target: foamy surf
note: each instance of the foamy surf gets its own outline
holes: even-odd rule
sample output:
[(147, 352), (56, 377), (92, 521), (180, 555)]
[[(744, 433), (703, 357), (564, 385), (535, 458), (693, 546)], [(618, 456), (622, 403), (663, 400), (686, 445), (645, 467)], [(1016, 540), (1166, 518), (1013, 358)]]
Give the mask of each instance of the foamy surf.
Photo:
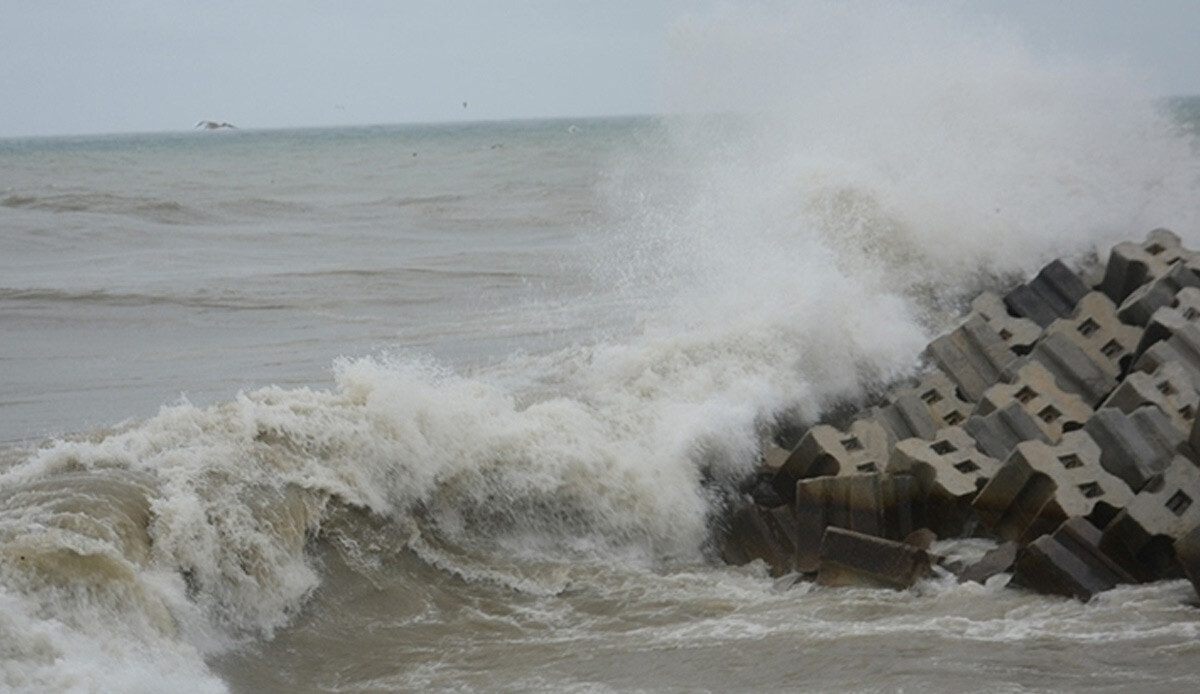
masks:
[[(954, 12), (903, 5), (804, 3), (783, 9), (721, 9), (684, 18), (672, 28), (671, 110), (689, 114), (629, 129), (601, 175), (557, 206), (524, 189), (519, 205), (489, 189), (485, 202), (518, 221), (495, 232), (472, 192), (373, 190), (351, 219), (371, 229), (353, 242), (374, 250), (402, 212), (428, 227), (405, 228), (405, 240), (432, 244), (433, 273), (408, 273), (394, 285), (413, 312), (447, 294), (454, 302), (421, 316), (421, 346), (455, 338), (452, 352), (470, 354), (499, 332), (522, 345), (509, 353), (457, 360), (415, 355), (413, 349), (336, 359), (331, 380), (318, 387), (257, 387), (201, 405), (180, 400), (150, 417), (59, 439), (25, 452), (7, 451), (0, 479), (0, 625), (5, 685), (17, 691), (193, 691), (252, 690), (474, 689), (564, 691), (702, 689), (880, 690), (909, 658), (929, 664), (899, 676), (913, 690), (1036, 690), (1056, 658), (1022, 651), (1027, 642), (1062, 651), (1109, 643), (1110, 683), (1146, 684), (1135, 654), (1188, 654), (1196, 622), (1183, 584), (1122, 589), (1083, 606), (935, 579), (904, 593), (776, 587), (758, 566), (743, 571), (713, 565), (704, 546), (724, 490), (756, 464), (760, 434), (781, 421), (803, 423), (920, 368), (919, 352), (979, 287), (1025, 275), (1056, 255), (1082, 264), (1114, 242), (1165, 225), (1197, 245), (1197, 163), (1192, 145), (1133, 72), (1037, 59), (1020, 41)], [(153, 276), (144, 292), (133, 260), (119, 266), (130, 288), (47, 287), (36, 301), (105, 307), (132, 301), (216, 311), (226, 319), (305, 303), (287, 292), (296, 277), (345, 278), (346, 272), (289, 268), (229, 291), (238, 301), (204, 303), (204, 291), (178, 296), (171, 277)], [(188, 225), (203, 204), (140, 192), (113, 196), (6, 195), (4, 206), (23, 215), (88, 201), (87, 215), (130, 215), (135, 224)], [(322, 191), (308, 206), (247, 192), (218, 205), (233, 226), (277, 212), (291, 225), (350, 214), (338, 188)], [(320, 310), (370, 325), (379, 296), (366, 290)], [(274, 262), (279, 245), (321, 255), (328, 241), (315, 227), (264, 248), (236, 239)], [(562, 131), (525, 133), (531, 154), (509, 166), (547, 167)], [(540, 239), (425, 238), (420, 230), (510, 233), (550, 226)], [(519, 280), (533, 278), (499, 314), (482, 311), (488, 295)], [(605, 211), (584, 239), (557, 230), (592, 208)], [(447, 168), (464, 175), (481, 157), (473, 139), (468, 155), (449, 148)], [(1051, 682), (1081, 690), (1094, 681), (1087, 662)], [(484, 240), (506, 264), (499, 271), (461, 249)], [(557, 325), (569, 325), (564, 347), (536, 341)], [(231, 333), (254, 342), (254, 320)], [(300, 176), (294, 161), (279, 160), (279, 173)], [(363, 277), (394, 277), (371, 266)], [(283, 298), (262, 298), (277, 283)]]

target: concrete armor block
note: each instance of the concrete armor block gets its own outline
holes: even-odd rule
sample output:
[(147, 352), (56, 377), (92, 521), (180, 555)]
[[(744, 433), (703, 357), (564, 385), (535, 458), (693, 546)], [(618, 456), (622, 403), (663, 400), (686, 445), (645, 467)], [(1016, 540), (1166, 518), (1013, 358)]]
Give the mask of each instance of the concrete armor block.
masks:
[(881, 471), (885, 467), (891, 444), (888, 432), (879, 422), (869, 419), (860, 419), (853, 422), (847, 431), (842, 431), (830, 425), (818, 425), (809, 429), (775, 474), (775, 488), (782, 498), (789, 503), (794, 502), (796, 482), (804, 479), (843, 474), (865, 473)]
[(1182, 455), (1171, 459), (1169, 466), (1144, 489), (1105, 527), (1101, 547), (1120, 564), (1142, 580), (1151, 580), (1171, 575), (1175, 569), (1173, 544), (1200, 523), (1200, 468)]
[(1165, 274), (1173, 264), (1189, 257), (1191, 253), (1183, 249), (1179, 237), (1167, 229), (1155, 229), (1149, 233), (1144, 243), (1124, 242), (1112, 248), (1100, 288), (1114, 303), (1120, 304), (1139, 287)]
[(914, 478), (904, 475), (859, 474), (839, 477), (825, 477), (802, 480), (796, 484), (794, 513), (796, 520), (796, 569), (805, 572), (816, 571), (820, 540), (826, 527), (844, 528), (876, 536), (899, 540), (909, 535), (914, 529), (923, 525), (923, 499)]
[(920, 579), (932, 575), (932, 560), (925, 550), (915, 546), (831, 526), (824, 533), (820, 547), (820, 556), (817, 583), (829, 586), (855, 586), (888, 587), (900, 589), (911, 587)]
[(980, 452), (969, 434), (960, 427), (949, 427), (939, 431), (932, 442), (913, 438), (900, 442), (894, 447), (885, 472), (896, 475), (900, 474), (911, 475), (916, 482), (921, 494), (926, 497), (927, 525), (939, 536), (958, 536), (969, 534), (976, 520), (971, 501), (1000, 466), (997, 460)]
[(968, 419), (963, 428), (975, 441), (978, 448), (988, 455), (998, 460), (1004, 460), (1021, 441), (1036, 440), (1049, 441), (1037, 419), (1027, 411), (1018, 400), (1013, 399), (999, 409), (990, 412), (986, 415), (974, 415)]
[(1140, 408), (1148, 406), (1154, 407), (1163, 412), (1177, 429), (1183, 432), (1191, 432), (1194, 426), (1196, 410), (1200, 403), (1200, 398), (1183, 366), (1175, 362), (1170, 362), (1163, 365), (1152, 374), (1139, 371), (1131, 372), (1103, 403), (1102, 408), (1116, 408), (1128, 415)]
[(1026, 363), (1015, 372), (1013, 382), (997, 384), (984, 393), (974, 413), (978, 416), (984, 416), (1000, 409), (1015, 401), (1029, 414), (1044, 436), (1045, 440), (1052, 442), (1060, 440), (1065, 430), (1081, 428), (1093, 413), (1093, 409), (1076, 394), (1067, 392), (1059, 387), (1053, 375), (1040, 362), (1032, 361)]
[(1051, 534), (1039, 537), (1020, 552), (1014, 567), (1013, 585), (1028, 588), (1044, 594), (1055, 594), (1087, 601), (1097, 594), (1122, 584), (1135, 583), (1136, 580), (1115, 563), (1098, 547), (1101, 532), (1083, 518), (1071, 518)]
[(1081, 298), (1073, 316), (1056, 320), (1046, 328), (1046, 336), (1055, 333), (1063, 333), (1073, 340), (1101, 370), (1114, 379), (1118, 378), (1124, 370), (1123, 365), (1131, 361), (1141, 336), (1141, 331), (1135, 327), (1124, 323), (1118, 318), (1114, 304), (1101, 292), (1090, 292)]
[(997, 332), (979, 316), (973, 316), (956, 330), (935, 340), (928, 346), (927, 353), (957, 387), (965, 399), (971, 402), (977, 402), (984, 392), (998, 380), (1002, 372), (1016, 359), (1016, 355), (1009, 349)]
[(1101, 462), (1105, 469), (1125, 481), (1128, 486), (1135, 491), (1139, 491), (1155, 476), (1167, 467), (1184, 437), (1171, 423), (1165, 414), (1153, 407), (1141, 407), (1128, 415), (1115, 408), (1100, 409), (1087, 423), (1083, 429), (1101, 446)]
[(1016, 354), (1026, 354), (1042, 335), (1042, 327), (1028, 319), (1011, 315), (1000, 296), (992, 292), (983, 292), (971, 302), (971, 312), (980, 316), (998, 335), (1005, 344)]
[(906, 396), (915, 395), (925, 405), (937, 428), (961, 425), (967, 418), (975, 405), (959, 397), (956, 385), (945, 373), (939, 370), (934, 370), (922, 376), (915, 385), (900, 387), (888, 395), (888, 403), (895, 403)]
[(1010, 313), (1015, 316), (1029, 319), (1043, 328), (1048, 326), (1057, 319), (1069, 317), (1073, 314), (1078, 303), (1088, 292), (1088, 288), (1079, 277), (1059, 260), (1055, 260), (1044, 267), (1033, 280), (1014, 289), (1004, 296), (1004, 302)]

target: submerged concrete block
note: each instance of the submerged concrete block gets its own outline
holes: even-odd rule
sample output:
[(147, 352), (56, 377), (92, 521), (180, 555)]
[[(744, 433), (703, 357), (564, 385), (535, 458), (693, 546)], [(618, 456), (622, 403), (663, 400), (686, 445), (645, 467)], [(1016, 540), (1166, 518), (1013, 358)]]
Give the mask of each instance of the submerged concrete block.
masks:
[(971, 302), (971, 311), (981, 317), (998, 335), (1003, 342), (1016, 354), (1026, 354), (1042, 335), (1042, 327), (1027, 318), (1016, 317), (1009, 313), (1002, 298), (995, 293), (984, 291)]
[(883, 470), (887, 460), (891, 443), (888, 432), (880, 423), (871, 419), (860, 419), (853, 422), (846, 432), (829, 425), (818, 425), (809, 429), (775, 474), (775, 487), (780, 496), (789, 503), (794, 502), (796, 483), (800, 480), (831, 475), (875, 472)]
[(910, 439), (896, 443), (888, 462), (886, 472), (895, 475), (911, 475), (926, 500), (926, 520), (929, 527), (940, 536), (957, 536), (969, 534), (976, 520), (971, 501), (999, 467), (1000, 462), (976, 449), (974, 440), (959, 426), (941, 429), (933, 441)]
[(1016, 355), (1006, 345), (997, 332), (977, 315), (970, 318), (956, 330), (935, 340), (928, 346), (927, 353), (932, 359), (947, 375), (966, 399), (976, 403), (984, 392), (996, 382), (1004, 370), (1016, 359)]
[(998, 469), (972, 502), (981, 521), (1002, 540), (1026, 542), (1052, 530), (1069, 517), (1076, 516), (1086, 517), (1101, 525), (1106, 524), (1133, 499), (1133, 494), (1124, 481), (1105, 470), (1101, 464), (1102, 452), (1094, 440), (1083, 431), (1068, 432), (1057, 446), (1031, 440), (1020, 444)]
[(1188, 257), (1190, 253), (1184, 250), (1178, 236), (1166, 229), (1157, 229), (1150, 231), (1144, 243), (1122, 242), (1112, 249), (1106, 268), (1105, 274), (1099, 288), (1116, 304), (1120, 304), (1140, 286), (1165, 274), (1173, 264)]
[(923, 523), (923, 501), (914, 478), (906, 475), (858, 474), (838, 477), (824, 477), (802, 480), (796, 484), (794, 514), (796, 521), (796, 569), (808, 573), (817, 569), (820, 539), (827, 527), (845, 528), (872, 535), (898, 540), (904, 538)]
[(1087, 601), (1097, 594), (1124, 583), (1136, 583), (1135, 579), (1109, 558), (1099, 547), (1101, 532), (1084, 518), (1071, 518), (1051, 534), (1039, 537), (1021, 551), (1015, 563), (1012, 585), (1028, 588), (1044, 594), (1055, 594)]
[(958, 573), (958, 583), (972, 581), (983, 584), (992, 577), (1012, 570), (1022, 545), (1014, 540), (1002, 544), (986, 553), (979, 561)]
[(1146, 581), (1171, 575), (1175, 568), (1173, 544), (1200, 523), (1200, 468), (1183, 456), (1177, 456), (1105, 527), (1101, 547), (1131, 573)]
[(987, 415), (1004, 407), (1015, 401), (1030, 415), (1034, 424), (1041, 430), (1045, 440), (1052, 442), (1058, 441), (1066, 430), (1081, 428), (1093, 413), (1093, 409), (1076, 394), (1065, 391), (1059, 387), (1053, 375), (1040, 362), (1029, 361), (1016, 370), (1011, 383), (999, 383), (986, 391), (976, 408), (974, 415)]
[(771, 575), (780, 576), (794, 570), (795, 547), (794, 542), (794, 521), (788, 508), (768, 509), (752, 504), (745, 504), (728, 518), (728, 526), (723, 539), (721, 555), (725, 562), (732, 565), (742, 565), (761, 559), (769, 566)]
[(1164, 413), (1154, 407), (1141, 407), (1128, 414), (1114, 408), (1099, 409), (1083, 428), (1101, 447), (1101, 462), (1105, 469), (1125, 481), (1132, 490), (1139, 491), (1155, 476), (1167, 467), (1184, 437)]
[(977, 447), (986, 454), (998, 460), (1004, 460), (1018, 444), (1024, 441), (1034, 440), (1049, 441), (1035, 417), (1028, 412), (1017, 399), (1013, 399), (1003, 406), (984, 415), (974, 415), (969, 418), (963, 427), (976, 442)]
[(1174, 549), (1177, 561), (1182, 569), (1184, 574), (1192, 584), (1195, 591), (1200, 597), (1200, 526), (1197, 526), (1175, 542)]
[(1043, 268), (1031, 282), (1019, 286), (1005, 295), (1004, 302), (1012, 315), (1029, 319), (1041, 327), (1047, 327), (1057, 319), (1071, 316), (1080, 300), (1088, 293), (1088, 288), (1079, 277), (1059, 260), (1054, 260)]
[(831, 526), (824, 533), (820, 546), (817, 582), (829, 586), (859, 586), (904, 588), (911, 587), (919, 579), (932, 575), (932, 563), (929, 555), (924, 549), (908, 544)]

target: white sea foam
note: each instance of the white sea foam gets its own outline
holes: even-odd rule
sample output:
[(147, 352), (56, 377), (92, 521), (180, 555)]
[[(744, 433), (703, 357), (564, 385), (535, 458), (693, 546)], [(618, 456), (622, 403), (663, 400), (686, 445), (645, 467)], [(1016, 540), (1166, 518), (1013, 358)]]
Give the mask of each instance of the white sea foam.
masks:
[[(264, 388), (203, 408), (184, 401), (102, 437), (56, 442), (3, 472), (0, 485), (11, 501), (0, 516), (3, 551), (38, 551), (36, 567), (7, 556), (0, 578), (6, 685), (26, 690), (216, 691), (201, 659), (248, 638), (268, 638), (289, 623), (323, 579), (309, 551), (340, 508), (390, 528), (356, 550), (389, 555), (409, 549), (446, 573), (544, 598), (572, 589), (561, 563), (607, 561), (642, 569), (700, 561), (715, 497), (707, 482), (733, 479), (755, 465), (760, 428), (781, 414), (812, 421), (828, 406), (915, 371), (921, 348), (967, 295), (990, 277), (1028, 274), (1057, 254), (1074, 260), (1157, 226), (1169, 226), (1195, 244), (1197, 165), (1135, 74), (1041, 59), (1002, 29), (972, 24), (963, 13), (902, 3), (803, 3), (692, 14), (672, 28), (671, 107), (678, 112), (654, 156), (615, 166), (607, 190), (623, 221), (595, 243), (595, 277), (612, 292), (598, 302), (638, 313), (629, 330), (551, 354), (515, 355), (494, 368), (467, 375), (405, 354), (338, 360), (329, 390)], [(1121, 627), (1095, 626), (1141, 599), (1164, 611), (1180, 596), (1130, 591), (1085, 608), (997, 598), (998, 588), (929, 583), (919, 593), (782, 592), (751, 572), (704, 573), (693, 581), (647, 574), (645, 594), (661, 589), (698, 611), (732, 597), (779, 608), (800, 596), (815, 606), (787, 625), (760, 609), (729, 618), (729, 604), (702, 620), (635, 629), (648, 646), (760, 639), (783, 630), (805, 640), (933, 631), (992, 641), (1064, 637), (1062, 619), (1097, 639), (1128, 637)], [(87, 506), (129, 501), (129, 491), (95, 490), (77, 480), (88, 472), (136, 482), (151, 477), (143, 528)], [(995, 598), (1005, 613), (975, 620), (919, 616), (914, 603), (931, 596), (953, 605)], [(54, 484), (77, 505), (66, 510), (24, 493)], [(1167, 639), (1195, 634), (1166, 618), (1160, 625)]]

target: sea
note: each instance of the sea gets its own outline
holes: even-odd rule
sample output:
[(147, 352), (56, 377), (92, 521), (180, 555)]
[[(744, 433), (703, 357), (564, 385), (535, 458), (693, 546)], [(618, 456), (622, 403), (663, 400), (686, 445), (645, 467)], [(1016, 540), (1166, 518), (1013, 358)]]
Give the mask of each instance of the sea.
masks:
[[(963, 585), (945, 571), (906, 590), (819, 587), (797, 577), (772, 578), (764, 565), (726, 566), (716, 552), (723, 510), (759, 463), (764, 438), (864, 403), (923, 368), (923, 346), (956, 323), (977, 291), (1009, 288), (1057, 257), (1084, 273), (1101, 265), (1112, 245), (1164, 226), (1200, 250), (1200, 98), (1158, 98), (1120, 69), (1038, 62), (1016, 42), (931, 39), (903, 54), (858, 52), (823, 71), (775, 71), (770, 98), (745, 108), (767, 49), (787, 40), (787, 28), (710, 48), (725, 22), (681, 28), (680, 54), (751, 56), (676, 72), (671, 115), (290, 129), (240, 129), (0, 139), (0, 691), (54, 693), (572, 692), (1162, 692), (1200, 689), (1200, 597), (1186, 580), (1116, 588), (1086, 603), (1008, 588), (1008, 576)], [(994, 546), (985, 540), (945, 538), (934, 550), (967, 562)]]

